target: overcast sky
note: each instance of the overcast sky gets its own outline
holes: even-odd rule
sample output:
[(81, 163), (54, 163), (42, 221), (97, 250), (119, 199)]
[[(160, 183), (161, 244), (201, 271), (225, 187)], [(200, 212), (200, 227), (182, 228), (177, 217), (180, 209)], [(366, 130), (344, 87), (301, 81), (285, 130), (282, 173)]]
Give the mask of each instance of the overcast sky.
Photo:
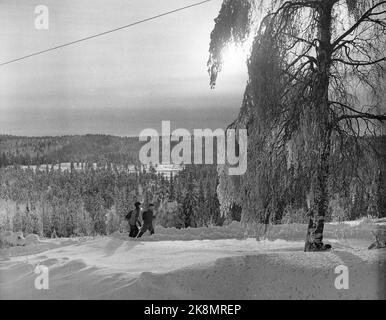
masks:
[[(97, 133), (121, 135), (137, 135), (144, 128), (159, 128), (162, 120), (172, 120), (172, 127), (195, 128), (213, 128), (224, 127), (235, 119), (240, 107), (246, 82), (246, 68), (243, 61), (235, 65), (225, 66), (215, 91), (210, 89), (206, 65), (211, 30), (221, 5), (221, 0), (215, 1), (111, 34), (5, 66), (0, 67), (0, 133), (19, 135), (51, 135)], [(196, 2), (196, 0), (40, 0), (0, 0), (0, 63), (5, 61), (111, 29)], [(49, 9), (50, 30), (35, 30), (35, 5), (46, 5)]]

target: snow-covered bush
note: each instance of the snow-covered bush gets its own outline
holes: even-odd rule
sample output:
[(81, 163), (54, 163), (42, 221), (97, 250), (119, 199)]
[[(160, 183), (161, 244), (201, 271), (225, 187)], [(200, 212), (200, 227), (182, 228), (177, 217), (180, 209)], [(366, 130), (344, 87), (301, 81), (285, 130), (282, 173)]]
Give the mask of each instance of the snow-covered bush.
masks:
[(177, 202), (175, 201), (167, 201), (169, 202), (164, 202), (162, 203), (157, 211), (157, 218), (156, 223), (166, 228), (183, 228), (184, 226), (184, 221), (183, 217), (181, 213), (181, 209)]
[(115, 206), (111, 206), (113, 207), (109, 210), (107, 210), (106, 217), (106, 223), (107, 233), (110, 234), (120, 230), (122, 220), (121, 216), (117, 213)]
[(27, 211), (23, 217), (23, 230), (24, 234), (37, 234), (41, 235), (42, 233), (42, 226), (41, 217), (38, 211), (36, 210), (30, 210), (32, 211)]
[(284, 224), (301, 223), (306, 223), (308, 220), (307, 213), (305, 209), (303, 208), (295, 208), (290, 205), (289, 205), (285, 207), (284, 213), (280, 223)]
[(0, 200), (0, 232), (3, 231), (9, 231), (13, 230), (13, 218), (15, 214), (16, 210), (16, 204), (14, 201), (8, 200)]
[(5, 232), (1, 232), (0, 235), (0, 248), (10, 247), (15, 246), (24, 246), (25, 244), (25, 239), (22, 232), (17, 232), (7, 231)]
[(92, 222), (89, 213), (85, 210), (83, 206), (79, 209), (79, 212), (77, 216), (77, 221), (75, 230), (74, 235), (79, 236), (87, 236), (91, 234), (92, 226)]
[(330, 221), (337, 222), (350, 220), (350, 207), (349, 200), (346, 198), (342, 198), (337, 195), (335, 195), (335, 197), (329, 201), (329, 204), (327, 216), (327, 221)]

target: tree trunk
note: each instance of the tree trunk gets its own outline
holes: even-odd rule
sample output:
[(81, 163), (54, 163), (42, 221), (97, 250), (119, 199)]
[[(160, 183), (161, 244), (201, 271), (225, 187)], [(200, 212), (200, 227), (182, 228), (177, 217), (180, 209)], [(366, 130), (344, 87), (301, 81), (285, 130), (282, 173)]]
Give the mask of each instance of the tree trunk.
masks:
[(332, 51), (331, 46), (331, 36), (332, 10), (335, 0), (322, 0), (319, 4), (319, 45), (317, 49), (317, 72), (315, 82), (316, 83), (313, 95), (315, 109), (314, 116), (315, 114), (314, 123), (317, 129), (318, 149), (318, 159), (315, 177), (312, 182), (312, 188), (314, 192), (314, 196), (313, 203), (310, 208), (311, 213), (307, 233), (305, 245), (305, 251), (318, 251), (328, 249), (331, 247), (323, 245), (323, 234), (325, 217), (328, 207), (329, 194), (328, 190), (329, 164), (331, 148), (331, 133), (329, 109), (329, 83), (331, 60)]
[(305, 251), (318, 251), (330, 248), (323, 245), (323, 240), (324, 222), (328, 206), (329, 195), (328, 190), (329, 165), (330, 149), (330, 131), (327, 129), (325, 139), (321, 143), (320, 160), (319, 158), (318, 171), (316, 177), (314, 192), (314, 203), (310, 209), (311, 213), (307, 234), (305, 246)]

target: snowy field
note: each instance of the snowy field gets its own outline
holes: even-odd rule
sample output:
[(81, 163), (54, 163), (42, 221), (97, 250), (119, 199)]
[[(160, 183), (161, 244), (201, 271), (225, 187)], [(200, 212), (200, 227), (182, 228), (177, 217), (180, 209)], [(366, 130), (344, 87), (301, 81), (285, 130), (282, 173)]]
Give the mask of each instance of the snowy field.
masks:
[[(331, 242), (334, 248), (333, 252), (303, 253), (305, 225), (277, 226), (270, 229), (264, 239), (253, 230), (246, 230), (237, 223), (233, 223), (229, 226), (183, 230), (156, 228), (157, 235), (145, 236), (140, 240), (129, 239), (126, 234), (116, 233), (108, 237), (61, 239), (45, 239), (22, 246), (0, 249), (0, 299), (385, 299), (386, 250), (367, 250), (372, 238), (371, 231), (383, 224), (359, 223), (348, 224), (330, 224), (326, 226), (326, 242)], [(38, 264), (47, 266), (49, 271), (49, 290), (36, 290), (33, 284), (38, 275), (33, 272)], [(337, 276), (334, 272), (337, 265), (346, 265), (349, 271), (349, 290), (337, 290), (334, 285)]]

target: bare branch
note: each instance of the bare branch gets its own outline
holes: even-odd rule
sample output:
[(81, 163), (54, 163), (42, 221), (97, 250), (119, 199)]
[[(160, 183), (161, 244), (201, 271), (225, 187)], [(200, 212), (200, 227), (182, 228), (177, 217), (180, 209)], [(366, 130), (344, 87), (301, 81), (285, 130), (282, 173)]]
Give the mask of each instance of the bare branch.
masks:
[(345, 32), (335, 40), (332, 44), (332, 49), (333, 47), (335, 51), (339, 48), (338, 46), (342, 40), (343, 40), (348, 36), (354, 32), (364, 21), (372, 15), (376, 15), (373, 12), (376, 8), (382, 5), (386, 5), (386, 1), (381, 1), (376, 4), (368, 10), (358, 19), (354, 25), (353, 25)]
[(359, 67), (357, 66), (367, 66), (377, 64), (383, 61), (386, 61), (386, 57), (384, 57), (382, 58), (377, 60), (365, 62), (366, 61), (361, 61), (353, 62), (345, 61), (342, 59), (336, 58), (331, 60), (334, 62), (334, 61), (343, 63), (347, 65)]
[(362, 114), (352, 115), (343, 115), (337, 118), (336, 121), (338, 122), (342, 120), (348, 119), (352, 119), (373, 120), (377, 120), (381, 122), (386, 121), (386, 114), (384, 115), (377, 115), (366, 113), (360, 113)]

